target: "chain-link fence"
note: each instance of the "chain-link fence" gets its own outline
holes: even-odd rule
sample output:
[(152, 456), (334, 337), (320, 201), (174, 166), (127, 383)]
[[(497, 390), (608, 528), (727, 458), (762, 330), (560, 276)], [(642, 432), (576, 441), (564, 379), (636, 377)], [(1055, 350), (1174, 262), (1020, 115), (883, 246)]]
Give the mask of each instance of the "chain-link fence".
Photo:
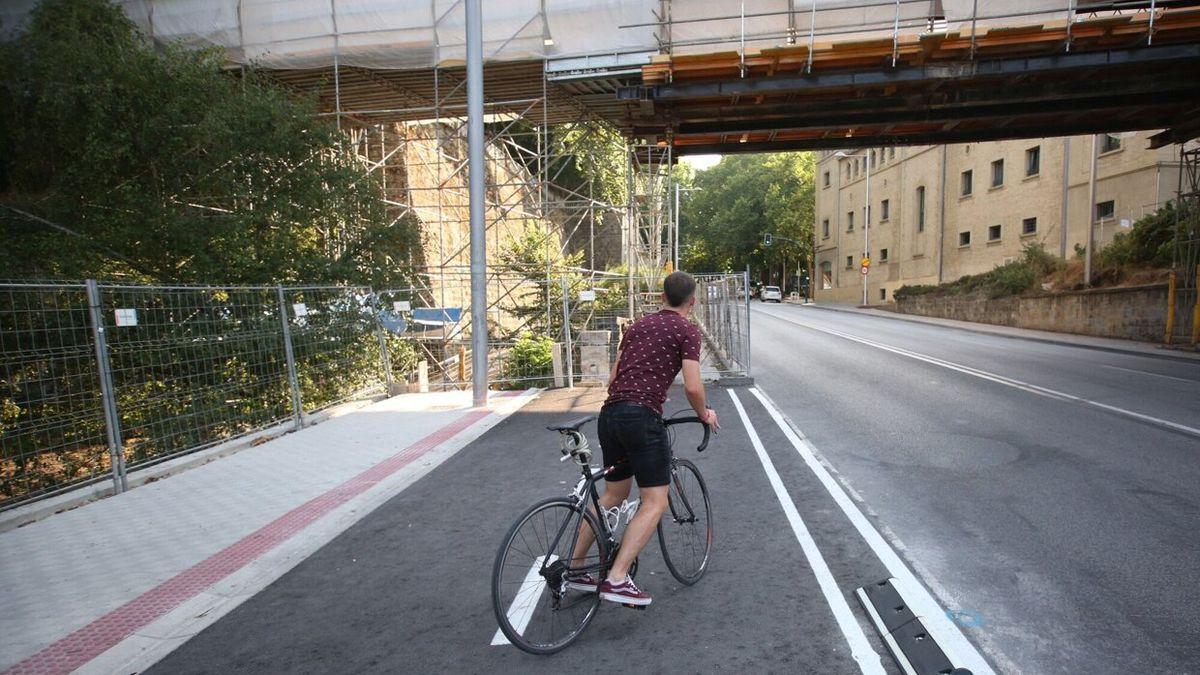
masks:
[(751, 367), (750, 348), (749, 281), (747, 272), (739, 274), (697, 275), (697, 302), (694, 314), (696, 322), (700, 327), (717, 368), (726, 376), (749, 376)]
[(375, 297), (368, 288), (324, 287), (174, 287), (88, 284), (0, 284), (0, 508), (88, 482), (113, 479), (115, 490), (124, 489), (126, 470), (154, 463), (282, 423), (303, 424), (303, 415), (345, 401), (385, 391), (390, 378)]
[[(439, 390), (471, 386), (470, 275), (425, 273), (414, 286), (375, 292), (369, 287), (267, 286), (151, 286), (112, 284), (0, 284), (0, 509), (87, 483), (111, 480), (117, 492), (126, 487), (126, 472), (271, 427), (302, 427), (307, 415), (338, 403), (407, 388)], [(488, 280), (489, 384), (497, 389), (605, 384), (625, 325), (660, 308), (661, 276), (637, 277), (573, 269), (525, 270), (511, 267), (491, 269)], [(704, 360), (711, 373), (747, 374), (750, 369), (745, 275), (700, 276), (695, 318), (705, 336)]]

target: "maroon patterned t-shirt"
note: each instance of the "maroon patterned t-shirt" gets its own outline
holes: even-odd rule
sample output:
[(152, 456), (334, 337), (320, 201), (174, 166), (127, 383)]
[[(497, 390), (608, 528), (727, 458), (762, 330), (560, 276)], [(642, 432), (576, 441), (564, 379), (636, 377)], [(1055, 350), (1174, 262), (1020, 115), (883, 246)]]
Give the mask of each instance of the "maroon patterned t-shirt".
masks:
[(621, 342), (621, 351), (616, 374), (608, 389), (607, 403), (629, 401), (644, 405), (661, 414), (668, 389), (681, 369), (683, 359), (700, 361), (701, 335), (697, 327), (675, 311), (663, 310), (655, 314), (644, 317), (628, 328)]

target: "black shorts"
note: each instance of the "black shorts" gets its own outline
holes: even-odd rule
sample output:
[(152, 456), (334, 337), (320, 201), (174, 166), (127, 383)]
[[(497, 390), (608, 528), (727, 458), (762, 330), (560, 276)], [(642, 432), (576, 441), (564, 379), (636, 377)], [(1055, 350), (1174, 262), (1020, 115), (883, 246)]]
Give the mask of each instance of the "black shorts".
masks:
[(634, 476), (639, 487), (665, 486), (669, 483), (670, 467), (670, 451), (668, 434), (660, 415), (647, 407), (630, 402), (617, 402), (602, 407), (598, 422), (598, 434), (603, 454), (603, 465), (617, 467), (605, 479), (609, 481), (620, 481)]

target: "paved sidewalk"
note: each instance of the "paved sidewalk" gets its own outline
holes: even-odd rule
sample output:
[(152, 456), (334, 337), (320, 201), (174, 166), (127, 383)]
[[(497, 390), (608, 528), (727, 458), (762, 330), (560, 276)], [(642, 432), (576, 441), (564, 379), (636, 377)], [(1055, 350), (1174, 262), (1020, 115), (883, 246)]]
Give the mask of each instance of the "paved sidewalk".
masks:
[(802, 305), (807, 308), (841, 312), (935, 325), (984, 334), (1080, 347), (1160, 358), (1167, 358), (1191, 361), (1200, 361), (1200, 352), (1180, 349), (1169, 349), (1157, 344), (1130, 340), (1116, 339), (1010, 327), (981, 323), (905, 314), (892, 311), (837, 304), (814, 304)]
[(490, 409), (471, 409), (469, 391), (398, 396), (142, 487), (0, 534), (0, 668), (7, 672), (132, 671), (140, 660), (173, 648), (291, 568), (329, 540), (534, 397), (534, 392), (495, 395)]

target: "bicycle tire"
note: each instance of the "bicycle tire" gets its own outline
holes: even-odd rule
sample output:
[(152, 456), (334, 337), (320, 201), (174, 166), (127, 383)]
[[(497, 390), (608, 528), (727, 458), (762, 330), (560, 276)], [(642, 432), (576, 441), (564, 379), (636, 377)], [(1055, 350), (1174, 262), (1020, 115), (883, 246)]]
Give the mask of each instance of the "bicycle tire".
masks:
[[(710, 562), (713, 537), (710, 500), (706, 484), (697, 467), (689, 460), (677, 459), (668, 492), (669, 505), (658, 525), (658, 536), (664, 559), (670, 573), (681, 583), (689, 586), (695, 584), (704, 574)], [(680, 522), (680, 517), (688, 510), (680, 496), (681, 489), (695, 516), (696, 522)]]
[[(533, 571), (549, 555), (561, 560), (563, 553), (570, 556), (574, 538), (573, 532), (580, 510), (570, 498), (555, 497), (543, 500), (528, 508), (510, 528), (498, 551), (493, 565), (492, 584), (493, 609), (501, 631), (511, 644), (528, 653), (543, 655), (560, 651), (579, 637), (594, 617), (600, 604), (599, 592), (568, 591), (559, 596), (550, 589), (552, 580)], [(594, 579), (602, 578), (608, 543), (601, 535), (601, 530), (595, 515), (585, 508), (581, 513), (596, 537), (596, 542), (589, 550), (589, 560), (595, 563)], [(549, 550), (555, 535), (564, 518), (569, 518), (571, 522), (554, 551)], [(583, 611), (570, 612), (561, 623), (562, 631), (556, 630), (556, 614), (577, 607)], [(515, 572), (521, 583), (515, 590), (511, 589), (512, 582), (505, 574)], [(535, 620), (539, 626), (549, 622), (549, 630), (533, 628)], [(554, 605), (568, 599), (570, 603), (560, 607)]]

